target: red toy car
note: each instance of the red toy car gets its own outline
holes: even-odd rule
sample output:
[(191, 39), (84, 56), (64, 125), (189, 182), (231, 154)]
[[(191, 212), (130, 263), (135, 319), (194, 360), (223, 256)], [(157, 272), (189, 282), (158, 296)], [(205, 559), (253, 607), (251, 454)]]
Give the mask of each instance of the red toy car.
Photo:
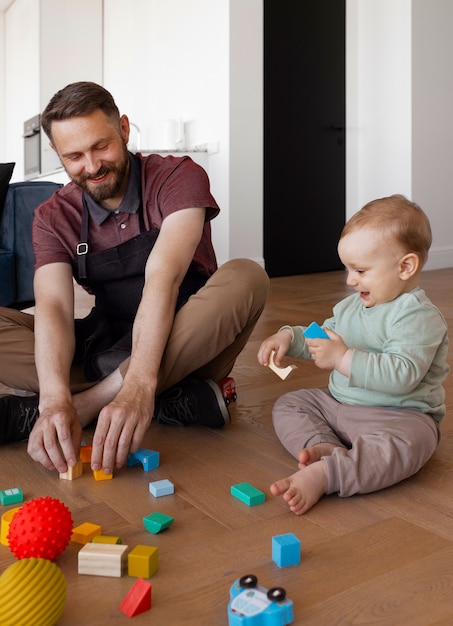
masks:
[(232, 377), (227, 377), (218, 382), (220, 387), (226, 403), (228, 405), (231, 401), (236, 401), (237, 397), (236, 388), (236, 383)]

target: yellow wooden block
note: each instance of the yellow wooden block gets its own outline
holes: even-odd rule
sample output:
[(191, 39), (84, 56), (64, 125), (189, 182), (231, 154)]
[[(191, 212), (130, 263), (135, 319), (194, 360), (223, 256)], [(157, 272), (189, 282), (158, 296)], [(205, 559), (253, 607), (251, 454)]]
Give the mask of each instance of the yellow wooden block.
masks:
[(122, 541), (120, 537), (114, 536), (101, 535), (97, 535), (92, 538), (92, 542), (94, 543), (115, 544), (122, 544)]
[(104, 469), (99, 469), (101, 470), (95, 470), (93, 471), (93, 475), (96, 481), (109, 480), (113, 479), (113, 473), (109, 474), (105, 474)]
[(90, 542), (96, 536), (102, 535), (102, 527), (99, 525), (87, 522), (85, 522), (78, 526), (73, 528), (72, 536), (71, 537), (71, 541), (82, 544), (86, 544)]
[(152, 577), (158, 571), (158, 548), (154, 546), (142, 545), (138, 545), (128, 554), (128, 575), (133, 577), (146, 578)]
[(16, 512), (18, 512), (22, 507), (16, 507), (11, 509), (10, 509), (3, 514), (1, 520), (0, 543), (5, 546), (9, 546), (9, 542), (7, 538), (8, 537), (10, 524)]
[(107, 544), (87, 543), (78, 553), (78, 574), (116, 577), (120, 577), (125, 573), (127, 565), (127, 556), (128, 546)]
[(73, 480), (82, 476), (83, 472), (83, 463), (81, 459), (79, 459), (76, 464), (76, 465), (72, 467), (68, 467), (67, 471), (59, 474), (60, 479)]

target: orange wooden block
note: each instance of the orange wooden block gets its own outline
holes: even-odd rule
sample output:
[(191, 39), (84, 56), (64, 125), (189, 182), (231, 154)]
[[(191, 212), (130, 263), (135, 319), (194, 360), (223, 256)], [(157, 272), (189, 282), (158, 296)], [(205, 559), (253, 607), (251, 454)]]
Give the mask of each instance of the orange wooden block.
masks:
[(128, 593), (120, 604), (119, 608), (127, 617), (132, 617), (148, 610), (151, 608), (151, 592), (152, 588), (151, 584), (141, 578), (138, 578)]
[(91, 461), (92, 450), (92, 446), (87, 445), (83, 445), (80, 449), (80, 457), (83, 463), (90, 463)]
[(85, 522), (76, 527), (74, 527), (72, 533), (71, 537), (71, 541), (82, 544), (86, 544), (90, 542), (95, 536), (102, 535), (102, 527), (99, 525), (87, 522)]
[(93, 475), (96, 481), (100, 481), (111, 480), (113, 477), (113, 473), (111, 474), (105, 474), (104, 469), (99, 469), (101, 470), (95, 470), (93, 471)]

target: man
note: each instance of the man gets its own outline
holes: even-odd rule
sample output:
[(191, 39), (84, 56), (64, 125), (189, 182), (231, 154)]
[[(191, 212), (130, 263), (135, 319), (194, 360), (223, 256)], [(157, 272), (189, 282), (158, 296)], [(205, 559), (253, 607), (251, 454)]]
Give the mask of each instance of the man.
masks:
[[(161, 423), (221, 427), (231, 419), (216, 381), (227, 375), (248, 339), (264, 307), (268, 289), (268, 275), (255, 263), (246, 259), (230, 261), (218, 269), (211, 241), (210, 221), (219, 213), (205, 171), (188, 158), (133, 155), (128, 152), (129, 120), (119, 112), (110, 93), (95, 83), (83, 82), (68, 85), (52, 98), (42, 116), (42, 126), (72, 181), (36, 210), (33, 227), (35, 258), (35, 316), (7, 309), (0, 309), (0, 381), (10, 387), (31, 390), (37, 395), (26, 398), (8, 395), (0, 399), (0, 442), (29, 437), (28, 453), (45, 467), (63, 472), (77, 461), (82, 428), (98, 418), (93, 441), (92, 470), (103, 468), (107, 474), (124, 465), (128, 453), (138, 448), (154, 414)], [(95, 307), (86, 319), (74, 321), (73, 277), (95, 296)]]

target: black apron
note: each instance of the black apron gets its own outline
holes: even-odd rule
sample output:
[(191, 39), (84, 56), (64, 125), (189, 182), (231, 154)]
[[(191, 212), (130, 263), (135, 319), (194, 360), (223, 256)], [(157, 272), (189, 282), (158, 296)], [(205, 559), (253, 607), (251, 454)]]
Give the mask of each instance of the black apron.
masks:
[[(74, 278), (80, 285), (88, 287), (95, 297), (95, 306), (86, 318), (75, 321), (76, 351), (74, 360), (83, 362), (85, 378), (89, 381), (100, 380), (116, 369), (131, 353), (132, 341), (132, 327), (142, 295), (146, 262), (160, 232), (158, 228), (147, 231), (144, 224), (142, 204), (139, 209), (140, 234), (117, 246), (95, 253), (89, 251), (89, 213), (84, 196), (83, 203), (80, 242), (77, 247), (77, 256), (72, 262)], [(176, 311), (182, 307), (190, 296), (206, 283), (207, 277), (200, 274), (191, 265), (181, 285), (176, 305)]]

